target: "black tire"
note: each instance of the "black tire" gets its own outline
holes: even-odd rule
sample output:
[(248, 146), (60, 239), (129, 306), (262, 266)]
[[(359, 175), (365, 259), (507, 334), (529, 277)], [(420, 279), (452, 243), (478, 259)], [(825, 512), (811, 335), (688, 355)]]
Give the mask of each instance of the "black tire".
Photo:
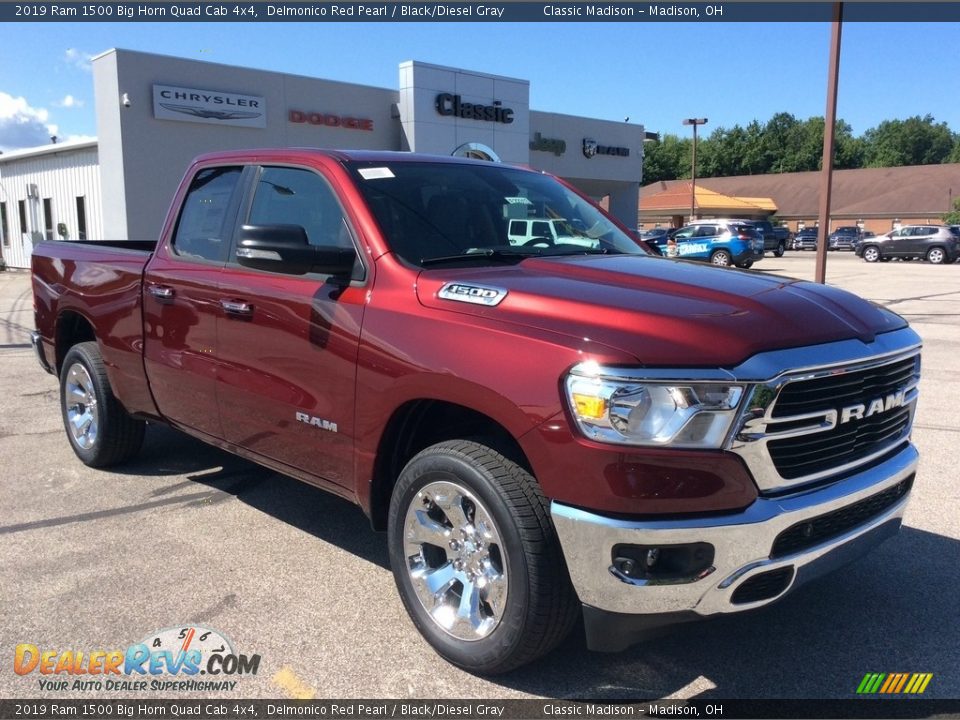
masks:
[(945, 249), (939, 246), (934, 246), (929, 249), (926, 255), (926, 260), (932, 264), (945, 264), (947, 256)]
[(725, 250), (717, 250), (711, 255), (710, 260), (711, 264), (724, 267), (730, 267), (732, 259), (730, 253)]
[(747, 260), (743, 262), (736, 265), (736, 267), (743, 269), (748, 269), (752, 267), (753, 265), (753, 260)]
[(778, 246), (774, 252), (774, 255), (779, 258), (783, 256), (785, 252), (786, 248), (784, 242), (779, 242)]
[[(471, 672), (490, 674), (506, 672), (537, 659), (557, 646), (569, 633), (578, 616), (579, 606), (549, 513), (549, 506), (533, 477), (521, 467), (486, 445), (470, 440), (453, 440), (435, 444), (413, 457), (401, 473), (391, 497), (388, 527), (389, 553), (395, 581), (406, 610), (420, 633), (443, 658)], [(463, 517), (469, 520), (471, 504), (474, 514), (467, 527), (488, 525), (482, 518), (490, 518), (495, 532), (486, 534), (487, 565), (463, 554), (477, 552), (470, 533), (458, 533), (457, 525), (447, 515), (455, 505), (464, 510)], [(473, 628), (450, 617), (450, 607), (461, 601), (468, 587), (474, 587), (486, 633), (466, 638), (458, 637)], [(494, 584), (490, 581), (468, 586), (469, 574), (463, 575), (464, 565), (494, 568), (506, 598), (502, 603), (480, 595)], [(446, 580), (439, 590), (429, 596), (437, 617), (428, 612), (413, 583), (419, 580), (421, 593), (430, 585), (429, 574), (444, 570)], [(415, 533), (423, 526), (423, 517), (438, 522), (428, 531), (434, 534), (426, 541)], [(448, 538), (466, 537), (459, 547), (442, 547)], [(434, 527), (449, 528), (449, 535), (437, 536)], [(452, 487), (464, 491), (454, 503)], [(440, 622), (449, 618), (450, 629)], [(502, 607), (498, 617), (495, 603)]]
[[(67, 437), (75, 453), (82, 462), (91, 467), (105, 467), (123, 462), (137, 454), (143, 442), (146, 422), (131, 417), (117, 400), (112, 392), (97, 342), (82, 342), (70, 348), (63, 362), (60, 377), (61, 412)], [(80, 430), (86, 424), (86, 433)]]

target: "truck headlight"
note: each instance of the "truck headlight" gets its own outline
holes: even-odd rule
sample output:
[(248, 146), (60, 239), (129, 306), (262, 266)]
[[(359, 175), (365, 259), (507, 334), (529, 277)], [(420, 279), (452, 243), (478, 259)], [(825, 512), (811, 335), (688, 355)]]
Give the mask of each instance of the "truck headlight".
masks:
[(598, 441), (632, 445), (695, 448), (720, 448), (724, 443), (744, 394), (744, 386), (725, 382), (653, 381), (620, 378), (604, 372), (602, 367), (594, 363), (584, 363), (573, 369), (566, 379), (565, 387), (569, 408), (581, 431), (587, 437)]

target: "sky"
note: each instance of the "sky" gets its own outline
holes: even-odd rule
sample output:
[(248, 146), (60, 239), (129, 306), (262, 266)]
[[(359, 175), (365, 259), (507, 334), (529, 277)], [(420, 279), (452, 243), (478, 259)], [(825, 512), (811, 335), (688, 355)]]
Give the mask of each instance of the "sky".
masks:
[[(96, 136), (91, 57), (115, 47), (389, 88), (398, 87), (398, 64), (408, 59), (530, 80), (531, 109), (643, 124), (648, 131), (688, 136), (692, 129), (680, 125), (683, 117), (708, 117), (705, 135), (717, 128), (768, 120), (775, 112), (790, 112), (799, 119), (824, 115), (830, 23), (422, 23), (179, 23), (0, 23), (0, 151), (48, 143), (50, 133), (64, 139)], [(960, 56), (956, 23), (844, 23), (841, 50), (838, 116), (849, 123), (857, 135), (883, 121), (928, 114), (960, 133)]]

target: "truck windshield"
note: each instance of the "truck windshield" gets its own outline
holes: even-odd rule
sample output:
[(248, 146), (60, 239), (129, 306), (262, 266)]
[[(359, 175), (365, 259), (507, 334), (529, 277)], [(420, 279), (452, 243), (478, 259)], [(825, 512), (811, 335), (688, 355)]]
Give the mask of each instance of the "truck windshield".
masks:
[(642, 248), (591, 204), (549, 176), (496, 164), (467, 164), (436, 162), (410, 162), (380, 163), (355, 161), (346, 164), (393, 251), (407, 262), (421, 267), (437, 264), (429, 261), (464, 256), (464, 260), (478, 264), (494, 264), (510, 257), (520, 261), (527, 255), (545, 256), (584, 253), (623, 253), (646, 254)]

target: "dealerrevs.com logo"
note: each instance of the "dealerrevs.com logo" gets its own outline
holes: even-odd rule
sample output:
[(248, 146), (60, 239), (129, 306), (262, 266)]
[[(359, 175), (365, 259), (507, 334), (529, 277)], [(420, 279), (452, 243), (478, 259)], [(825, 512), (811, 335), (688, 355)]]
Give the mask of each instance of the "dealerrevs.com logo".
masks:
[(184, 626), (159, 630), (125, 649), (51, 649), (28, 643), (21, 643), (16, 646), (14, 656), (14, 672), (21, 676), (33, 676), (37, 678), (40, 690), (61, 691), (228, 691), (236, 688), (238, 676), (257, 674), (261, 658), (259, 654), (242, 654), (235, 651), (232, 642), (219, 631), (198, 626)]

